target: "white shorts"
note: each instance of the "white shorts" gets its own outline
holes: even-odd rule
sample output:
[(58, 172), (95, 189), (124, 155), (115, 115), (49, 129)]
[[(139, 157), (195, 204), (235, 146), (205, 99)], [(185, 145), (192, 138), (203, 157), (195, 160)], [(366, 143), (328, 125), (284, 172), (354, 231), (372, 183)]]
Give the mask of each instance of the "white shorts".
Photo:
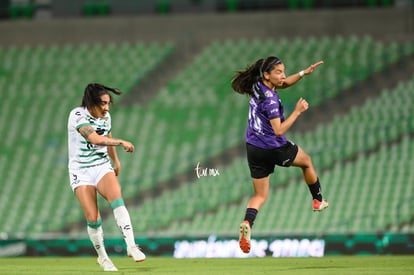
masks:
[(109, 172), (115, 172), (110, 162), (106, 162), (106, 163), (92, 167), (75, 170), (70, 170), (69, 173), (70, 181), (70, 185), (73, 192), (77, 187), (84, 185), (89, 185), (97, 187), (97, 185), (102, 178)]

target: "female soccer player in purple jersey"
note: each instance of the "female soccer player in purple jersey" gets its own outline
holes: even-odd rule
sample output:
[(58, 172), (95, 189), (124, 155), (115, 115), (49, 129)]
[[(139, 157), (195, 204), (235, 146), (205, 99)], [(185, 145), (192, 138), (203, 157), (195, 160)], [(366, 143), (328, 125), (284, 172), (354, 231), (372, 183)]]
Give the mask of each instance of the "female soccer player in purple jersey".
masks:
[(328, 203), (322, 197), (320, 183), (310, 157), (302, 148), (287, 140), (285, 134), (302, 113), (308, 109), (308, 103), (305, 99), (300, 98), (291, 114), (285, 119), (283, 106), (276, 90), (286, 88), (296, 83), (305, 75), (312, 73), (324, 61), (320, 61), (297, 73), (286, 77), (285, 72), (285, 66), (279, 58), (271, 56), (264, 59), (260, 59), (243, 71), (239, 71), (232, 80), (232, 89), (238, 93), (250, 96), (250, 105), (246, 138), (247, 158), (254, 189), (254, 194), (248, 202), (244, 220), (240, 225), (240, 233), (239, 244), (241, 249), (245, 254), (250, 252), (251, 229), (259, 209), (267, 200), (269, 189), (269, 179), (274, 170), (275, 165), (284, 167), (295, 166), (302, 169), (304, 179), (308, 186), (313, 198), (313, 211), (320, 211), (328, 207)]

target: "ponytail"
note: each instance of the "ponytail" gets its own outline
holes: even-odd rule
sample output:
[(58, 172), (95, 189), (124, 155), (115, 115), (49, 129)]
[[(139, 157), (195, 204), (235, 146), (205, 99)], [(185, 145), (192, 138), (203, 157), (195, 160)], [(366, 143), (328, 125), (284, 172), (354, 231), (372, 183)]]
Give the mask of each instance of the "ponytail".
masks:
[(249, 66), (243, 71), (238, 71), (231, 81), (231, 84), (234, 91), (241, 94), (246, 94), (250, 96), (253, 96), (252, 88), (255, 83), (263, 79), (263, 73), (272, 71), (274, 66), (282, 63), (280, 59), (273, 56), (271, 56), (264, 59), (259, 59), (253, 64)]
[(243, 71), (238, 71), (231, 81), (231, 84), (234, 91), (241, 94), (246, 94), (250, 96), (252, 96), (252, 85), (261, 79), (261, 75), (260, 70), (262, 62), (263, 64), (264, 59), (259, 59), (253, 64), (249, 66)]

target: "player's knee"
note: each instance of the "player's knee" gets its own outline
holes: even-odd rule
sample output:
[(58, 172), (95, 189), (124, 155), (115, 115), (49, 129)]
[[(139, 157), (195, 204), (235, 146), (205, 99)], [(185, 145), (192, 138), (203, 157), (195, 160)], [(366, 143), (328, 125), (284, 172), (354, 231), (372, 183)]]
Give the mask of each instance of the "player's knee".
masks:
[(89, 212), (91, 213), (85, 213), (85, 217), (88, 222), (93, 222), (91, 223), (97, 222), (101, 219), (100, 218), (98, 214), (96, 213), (95, 213)]
[(309, 154), (303, 153), (301, 157), (300, 166), (303, 168), (307, 168), (312, 167), (313, 163), (312, 165), (312, 158), (308, 155)]
[(101, 226), (102, 224), (102, 220), (103, 219), (99, 218), (95, 221), (91, 221), (87, 220), (87, 224), (89, 228), (90, 227), (95, 229)]
[(256, 197), (260, 204), (264, 204), (267, 200), (268, 196), (267, 194), (256, 194)]
[(313, 158), (309, 155), (307, 155), (307, 157), (306, 162), (309, 167), (313, 166), (312, 159)]

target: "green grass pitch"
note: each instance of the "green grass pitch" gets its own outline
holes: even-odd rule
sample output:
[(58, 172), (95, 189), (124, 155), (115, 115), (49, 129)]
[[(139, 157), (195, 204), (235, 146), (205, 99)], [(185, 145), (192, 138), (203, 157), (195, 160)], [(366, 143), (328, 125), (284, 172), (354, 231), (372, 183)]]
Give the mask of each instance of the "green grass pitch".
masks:
[[(330, 274), (338, 275), (343, 274), (362, 274), (366, 275), (375, 274), (414, 274), (414, 255), (412, 256), (328, 256), (320, 258), (250, 258), (240, 259), (228, 258), (224, 259), (212, 258), (176, 259), (168, 257), (149, 257), (143, 263), (136, 263), (126, 257), (111, 257), (118, 270), (118, 274), (177, 274), (181, 275), (192, 274), (200, 275), (205, 274), (211, 275), (242, 274)], [(86, 257), (18, 257), (16, 258), (0, 258), (0, 274), (40, 274), (44, 275), (53, 274), (103, 274), (102, 270), (96, 263), (96, 258)]]

